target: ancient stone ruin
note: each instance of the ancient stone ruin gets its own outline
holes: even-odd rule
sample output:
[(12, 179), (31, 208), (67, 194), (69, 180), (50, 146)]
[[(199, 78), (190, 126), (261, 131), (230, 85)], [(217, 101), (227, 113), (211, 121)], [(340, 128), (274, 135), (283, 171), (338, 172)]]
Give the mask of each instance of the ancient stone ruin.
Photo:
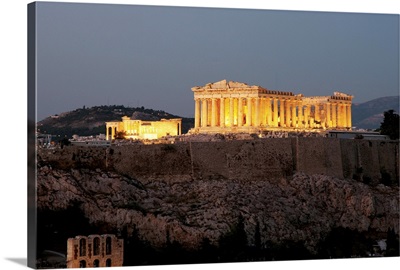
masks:
[(114, 235), (108, 234), (103, 235), (76, 236), (75, 238), (69, 238), (67, 242), (67, 268), (81, 268), (102, 267), (123, 266), (123, 240), (118, 238)]
[(331, 129), (347, 130), (352, 128), (351, 113), (351, 105), (353, 96), (339, 92), (334, 92), (332, 96), (321, 96), (305, 97), (301, 94), (296, 95), (291, 92), (269, 90), (260, 86), (251, 86), (244, 83), (223, 80), (218, 82), (206, 84), (205, 86), (198, 86), (191, 88), (194, 94), (195, 106), (195, 126), (191, 133), (218, 133), (241, 132), (256, 133), (263, 130), (271, 130), (278, 129), (282, 130)]

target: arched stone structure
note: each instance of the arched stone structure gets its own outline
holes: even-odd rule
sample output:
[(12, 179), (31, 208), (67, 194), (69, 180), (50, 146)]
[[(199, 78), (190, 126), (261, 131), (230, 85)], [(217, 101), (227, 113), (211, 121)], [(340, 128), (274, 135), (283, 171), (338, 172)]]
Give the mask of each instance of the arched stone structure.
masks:
[(67, 268), (81, 268), (102, 267), (123, 266), (123, 239), (117, 239), (115, 235), (106, 234), (104, 235), (77, 236), (74, 238), (69, 238), (67, 241)]

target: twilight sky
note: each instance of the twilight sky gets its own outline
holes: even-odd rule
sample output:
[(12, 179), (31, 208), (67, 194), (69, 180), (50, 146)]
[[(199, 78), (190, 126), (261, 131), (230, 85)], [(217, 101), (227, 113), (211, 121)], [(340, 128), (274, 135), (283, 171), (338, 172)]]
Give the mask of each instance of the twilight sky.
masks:
[(239, 9), (167, 7), (102, 4), (85, 4), (37, 2), (37, 116), (39, 121), (45, 117), (85, 106), (108, 105), (143, 106), (147, 108), (160, 109), (180, 116), (193, 117), (194, 103), (191, 87), (226, 79), (264, 87), (273, 90), (290, 91), (308, 96), (319, 95), (331, 95), (335, 90), (354, 95), (354, 102), (358, 103), (385, 96), (399, 95), (399, 15), (326, 12), (279, 11)]

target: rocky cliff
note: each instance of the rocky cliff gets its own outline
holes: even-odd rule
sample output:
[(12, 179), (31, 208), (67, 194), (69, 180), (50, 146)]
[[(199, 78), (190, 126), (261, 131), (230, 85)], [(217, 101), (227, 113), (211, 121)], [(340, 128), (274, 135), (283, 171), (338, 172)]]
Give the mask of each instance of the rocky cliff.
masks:
[[(372, 240), (385, 238), (389, 227), (399, 234), (399, 189), (395, 182), (383, 184), (378, 174), (370, 173), (371, 181), (367, 183), (361, 178), (343, 176), (351, 175), (348, 170), (357, 172), (360, 156), (352, 151), (348, 141), (333, 140), (339, 147), (326, 152), (319, 139), (314, 138), (302, 143), (293, 139), (241, 141), (214, 143), (190, 143), (179, 145), (160, 145), (102, 148), (90, 148), (68, 147), (57, 150), (42, 149), (38, 153), (37, 201), (39, 210), (61, 211), (77, 204), (91, 224), (106, 224), (108, 228), (128, 228), (128, 234), (135, 230), (140, 238), (155, 247), (163, 247), (168, 242), (176, 242), (188, 249), (198, 249), (206, 238), (211, 244), (218, 245), (218, 241), (232, 229), (239, 217), (243, 218), (247, 246), (258, 246), (277, 245), (290, 241), (300, 243), (312, 254), (317, 254), (323, 242), (335, 228), (345, 228), (362, 234)], [(368, 173), (385, 164), (386, 171), (393, 180), (396, 175), (398, 157), (375, 158), (371, 161), (364, 160), (364, 173)], [(384, 145), (388, 155), (394, 155), (398, 143)], [(321, 160), (321, 153), (339, 155), (336, 160), (331, 157)], [(359, 147), (354, 147), (355, 151), (361, 151), (363, 142), (355, 142)], [(315, 149), (310, 146), (313, 140)], [(313, 159), (315, 166), (310, 166)]]

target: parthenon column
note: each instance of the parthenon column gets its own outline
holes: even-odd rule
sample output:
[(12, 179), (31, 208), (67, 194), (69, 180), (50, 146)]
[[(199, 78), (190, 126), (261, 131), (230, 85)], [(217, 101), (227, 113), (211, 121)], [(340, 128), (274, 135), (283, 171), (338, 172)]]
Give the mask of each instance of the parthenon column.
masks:
[(321, 122), (320, 121), (320, 111), (319, 106), (321, 105), (317, 104), (313, 107), (315, 108), (314, 113), (314, 117), (315, 121)]
[(292, 103), (292, 107), (291, 116), (292, 123), (291, 125), (292, 127), (296, 127), (296, 101), (295, 99)]
[(347, 127), (347, 105), (343, 103), (341, 104), (342, 110), (341, 108), (342, 114), (341, 116), (342, 120), (342, 127), (345, 128)]
[(282, 127), (284, 126), (285, 118), (285, 112), (284, 114), (285, 108), (285, 101), (286, 100), (282, 99), (280, 101), (280, 126)]
[(308, 122), (309, 121), (310, 105), (307, 104), (304, 112), (304, 116), (305, 128), (309, 128), (310, 126)]
[(300, 99), (298, 102), (298, 125), (301, 129), (302, 128), (304, 127), (303, 120), (304, 119), (303, 108), (302, 102)]
[(251, 120), (252, 118), (252, 98), (247, 98), (246, 103), (247, 101), (247, 109), (246, 122), (246, 126), (251, 126), (252, 124)]
[(332, 103), (332, 127), (335, 128), (337, 127), (337, 112), (336, 114), (337, 109), (337, 105), (334, 101), (334, 103)]
[(339, 119), (340, 126), (341, 128), (345, 127), (345, 122), (344, 120), (346, 119), (345, 112), (344, 104), (342, 103), (340, 103), (339, 106), (339, 113), (340, 111), (339, 117), (340, 121)]
[(214, 127), (216, 126), (216, 99), (214, 98), (212, 98), (212, 102), (211, 107), (212, 107), (211, 112), (211, 126)]
[(202, 111), (201, 120), (201, 125), (202, 127), (206, 127), (207, 126), (208, 112), (207, 103), (207, 99), (202, 99), (202, 104), (201, 113)]
[(230, 97), (229, 100), (229, 124), (232, 128), (234, 124), (234, 101), (232, 97)]
[(207, 121), (207, 126), (211, 126), (211, 119), (212, 113), (211, 109), (212, 109), (211, 103), (211, 99), (207, 98), (207, 118), (208, 116)]
[(266, 120), (265, 107), (266, 109), (265, 102), (265, 98), (261, 97), (260, 100), (260, 124), (263, 126), (267, 125), (266, 124)]
[(109, 127), (106, 123), (106, 140), (110, 140), (109, 137)]
[(274, 127), (277, 127), (278, 125), (278, 98), (274, 97), (273, 99), (274, 103), (274, 114), (273, 119)]
[(327, 102), (326, 105), (326, 127), (331, 127), (331, 117), (330, 102)]
[(351, 130), (352, 126), (352, 122), (351, 107), (351, 103), (346, 104), (347, 106), (347, 114), (346, 112), (347, 118), (347, 128), (348, 126)]
[(260, 101), (258, 97), (256, 97), (255, 100), (255, 122), (254, 124), (257, 128), (260, 124), (260, 111), (259, 113), (260, 109), (259, 106)]
[(290, 109), (292, 102), (291, 100), (287, 100), (286, 102), (286, 106), (285, 121), (285, 125), (286, 127), (290, 127), (291, 126), (290, 121), (291, 118), (290, 115), (291, 110)]
[[(311, 117), (311, 105), (310, 107), (310, 116), (309, 114), (310, 118), (309, 116), (310, 127), (312, 128), (316, 128), (315, 117), (315, 111), (314, 112), (314, 117)], [(314, 109), (315, 109), (315, 105), (314, 104)]]
[(347, 113), (347, 104), (345, 103), (342, 104), (343, 108), (343, 127), (346, 128), (348, 127), (347, 118), (348, 120)]
[(240, 96), (238, 99), (238, 125), (240, 128), (243, 124), (243, 100)]
[(343, 104), (341, 103), (338, 104), (337, 117), (337, 126), (340, 128), (344, 127), (343, 126), (343, 115), (344, 117), (343, 110)]
[(198, 98), (195, 99), (194, 112), (194, 127), (197, 128), (200, 126), (200, 99)]
[(225, 127), (225, 100), (222, 96), (222, 98), (220, 98), (220, 127)]
[(271, 102), (271, 98), (269, 97), (267, 98), (266, 99), (266, 107), (267, 121), (267, 125), (271, 126), (272, 124), (272, 117)]

